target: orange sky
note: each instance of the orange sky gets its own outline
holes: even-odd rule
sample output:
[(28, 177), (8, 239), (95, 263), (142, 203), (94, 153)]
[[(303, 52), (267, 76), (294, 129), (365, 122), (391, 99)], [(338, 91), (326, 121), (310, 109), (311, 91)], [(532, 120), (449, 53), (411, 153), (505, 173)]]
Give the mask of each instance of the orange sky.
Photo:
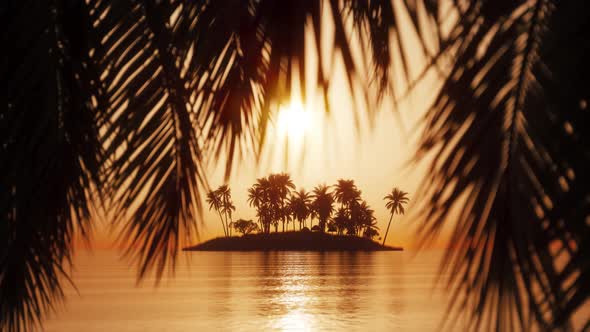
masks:
[[(270, 130), (262, 159), (258, 166), (252, 158), (242, 161), (235, 169), (229, 183), (236, 207), (235, 218), (255, 219), (255, 210), (247, 205), (247, 189), (260, 177), (275, 172), (289, 172), (298, 189), (303, 188), (309, 191), (318, 184), (334, 184), (339, 178), (354, 179), (364, 198), (374, 209), (383, 235), (389, 216), (384, 204), (383, 198), (395, 185), (410, 193), (410, 198), (414, 197), (418, 184), (421, 180), (425, 167), (405, 167), (412, 156), (415, 146), (416, 132), (412, 130), (416, 125), (420, 110), (405, 106), (401, 112), (400, 117), (395, 117), (390, 103), (385, 103), (376, 118), (372, 130), (365, 115), (357, 131), (353, 118), (352, 101), (343, 86), (341, 92), (332, 94), (332, 117), (327, 120), (322, 107), (313, 102), (308, 102), (304, 109), (310, 113), (308, 126), (302, 138), (287, 136), (291, 139), (286, 147), (284, 129), (277, 130), (276, 126)], [(395, 216), (388, 237), (388, 244), (409, 245), (413, 239), (412, 220)], [(202, 234), (205, 239), (223, 234), (218, 216), (213, 212), (205, 211), (206, 226)], [(211, 184), (214, 188), (223, 183), (223, 164), (211, 172)], [(288, 147), (288, 160), (285, 160), (285, 151)]]
[[(247, 190), (258, 178), (273, 172), (289, 172), (298, 189), (303, 188), (309, 191), (315, 186), (324, 183), (332, 186), (339, 178), (354, 179), (364, 198), (374, 210), (382, 235), (386, 229), (389, 215), (384, 205), (383, 197), (395, 186), (409, 193), (410, 199), (414, 198), (425, 169), (425, 164), (416, 167), (408, 164), (415, 150), (415, 143), (419, 135), (419, 119), (424, 110), (430, 89), (426, 84), (417, 90), (416, 94), (398, 107), (399, 115), (395, 114), (390, 100), (386, 100), (376, 114), (372, 129), (365, 111), (361, 111), (360, 126), (356, 127), (353, 116), (352, 101), (342, 77), (343, 71), (339, 69), (334, 80), (335, 84), (331, 93), (332, 113), (328, 119), (323, 107), (319, 102), (322, 97), (308, 94), (309, 99), (304, 108), (309, 113), (307, 127), (301, 138), (289, 136), (289, 152), (285, 161), (286, 140), (284, 124), (272, 126), (269, 131), (260, 163), (256, 162), (253, 156), (247, 157), (235, 166), (229, 183), (236, 208), (234, 218), (256, 219), (255, 210), (247, 205)], [(411, 216), (395, 216), (387, 240), (387, 244), (413, 247), (414, 233), (419, 224), (412, 216), (412, 200), (407, 210)], [(204, 225), (200, 229), (201, 241), (223, 235), (218, 215), (214, 211), (204, 210)], [(214, 188), (222, 184), (225, 167), (224, 160), (213, 165), (209, 171), (210, 185)], [(112, 238), (106, 235), (103, 229), (98, 227), (97, 246), (111, 246)]]
[[(297, 187), (311, 190), (314, 186), (324, 183), (332, 186), (339, 178), (354, 179), (364, 198), (375, 211), (381, 233), (384, 234), (389, 215), (384, 205), (383, 197), (395, 186), (409, 193), (411, 201), (408, 210), (409, 216), (395, 216), (387, 240), (389, 245), (401, 245), (412, 248), (415, 238), (414, 233), (420, 222), (411, 217), (414, 198), (425, 171), (425, 163), (417, 166), (408, 164), (415, 150), (420, 131), (420, 119), (436, 90), (438, 81), (433, 71), (429, 74), (407, 99), (400, 102), (395, 110), (391, 98), (386, 98), (375, 111), (372, 124), (363, 105), (357, 105), (356, 112), (359, 117), (359, 126), (355, 125), (353, 102), (341, 60), (337, 58), (333, 68), (330, 94), (331, 114), (326, 114), (321, 95), (312, 84), (308, 84), (304, 109), (308, 112), (305, 132), (289, 136), (289, 145), (285, 139), (285, 131), (290, 129), (288, 121), (282, 121), (270, 127), (260, 163), (256, 162), (251, 154), (235, 165), (229, 182), (236, 208), (234, 218), (255, 219), (255, 210), (247, 205), (247, 190), (257, 178), (273, 172), (289, 172)], [(204, 210), (204, 225), (200, 229), (201, 241), (223, 234), (218, 215), (214, 211)], [(214, 188), (224, 183), (225, 161), (211, 163), (208, 173), (209, 184)], [(312, 47), (308, 47), (309, 52), (306, 60), (307, 82), (315, 82), (317, 55)], [(97, 227), (96, 247), (111, 247), (112, 236), (106, 234), (105, 227)], [(419, 51), (407, 55), (413, 63), (410, 74), (417, 77), (424, 61)], [(395, 84), (399, 87), (401, 67), (395, 60), (391, 73)], [(414, 37), (408, 32), (408, 40), (404, 40), (407, 49), (419, 50)], [(331, 41), (329, 37), (323, 40), (325, 58), (329, 58)], [(361, 59), (357, 42), (353, 49), (356, 60)], [(293, 104), (301, 103), (298, 91), (294, 91)], [(326, 36), (330, 36), (332, 27), (328, 21), (325, 25)], [(369, 78), (361, 78), (363, 84)]]

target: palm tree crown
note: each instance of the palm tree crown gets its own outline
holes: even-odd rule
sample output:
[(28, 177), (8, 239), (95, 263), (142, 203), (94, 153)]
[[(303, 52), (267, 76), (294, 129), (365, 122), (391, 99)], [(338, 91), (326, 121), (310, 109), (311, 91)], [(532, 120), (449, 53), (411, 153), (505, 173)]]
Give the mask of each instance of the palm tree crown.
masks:
[(218, 191), (208, 191), (206, 200), (209, 205), (209, 210), (215, 209), (218, 213), (221, 220), (222, 226), (224, 233), (224, 235), (228, 236), (228, 232), (227, 227), (223, 218), (221, 214), (223, 209), (223, 207), (222, 209), (223, 203), (222, 198)]
[(334, 198), (332, 194), (328, 191), (329, 187), (325, 185), (320, 185), (315, 187), (312, 194), (313, 196), (312, 208), (315, 212), (319, 220), (319, 227), (322, 232), (324, 232), (328, 221), (330, 218), (334, 210)]
[(407, 196), (408, 193), (402, 191), (397, 188), (394, 188), (391, 193), (385, 196), (383, 200), (386, 200), (386, 208), (393, 214), (399, 214), (403, 215), (405, 213), (404, 206), (406, 204), (409, 202), (409, 198)]
[(339, 179), (334, 187), (334, 196), (337, 202), (341, 203), (343, 207), (350, 208), (350, 205), (360, 197), (360, 192), (354, 183), (354, 180), (349, 180)]
[(394, 214), (404, 214), (405, 212), (404, 205), (409, 202), (409, 198), (407, 197), (407, 193), (402, 191), (397, 188), (394, 188), (391, 193), (385, 196), (383, 200), (386, 200), (386, 207), (390, 212), (390, 217), (384, 238), (383, 239), (383, 246), (386, 240), (391, 222)]
[(311, 195), (303, 189), (301, 189), (293, 193), (289, 201), (290, 207), (291, 212), (296, 220), (298, 220), (300, 224), (300, 229), (306, 226), (305, 223), (311, 212)]
[(235, 209), (231, 196), (231, 190), (228, 185), (222, 185), (214, 192), (220, 197), (221, 205), (220, 210), (224, 213), (225, 217), (225, 223), (228, 235), (231, 236), (231, 232), (232, 214)]

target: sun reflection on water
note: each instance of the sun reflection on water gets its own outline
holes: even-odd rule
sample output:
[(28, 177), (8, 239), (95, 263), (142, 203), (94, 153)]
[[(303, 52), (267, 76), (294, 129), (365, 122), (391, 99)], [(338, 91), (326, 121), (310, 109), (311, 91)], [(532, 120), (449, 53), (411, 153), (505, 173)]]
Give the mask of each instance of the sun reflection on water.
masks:
[(269, 297), (269, 308), (272, 315), (270, 325), (271, 329), (282, 331), (309, 331), (316, 330), (318, 326), (315, 315), (310, 312), (311, 308), (317, 307), (319, 299), (317, 297), (317, 288), (309, 278), (310, 271), (307, 270), (305, 262), (301, 256), (296, 258), (284, 264), (273, 265), (272, 274), (268, 276), (266, 287), (267, 293)]
[(273, 327), (279, 330), (284, 331), (312, 331), (314, 326), (314, 316), (301, 310), (297, 309), (298, 310), (291, 310), (285, 315), (279, 318), (278, 319)]

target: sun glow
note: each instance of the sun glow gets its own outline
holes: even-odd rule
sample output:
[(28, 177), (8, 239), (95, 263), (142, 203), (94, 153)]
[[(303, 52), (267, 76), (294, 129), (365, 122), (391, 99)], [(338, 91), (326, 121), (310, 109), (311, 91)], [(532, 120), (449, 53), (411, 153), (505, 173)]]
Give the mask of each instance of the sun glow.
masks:
[(301, 140), (305, 135), (311, 126), (311, 115), (301, 102), (292, 102), (289, 104), (280, 106), (277, 121), (277, 127), (279, 135), (283, 138), (287, 138), (291, 140)]

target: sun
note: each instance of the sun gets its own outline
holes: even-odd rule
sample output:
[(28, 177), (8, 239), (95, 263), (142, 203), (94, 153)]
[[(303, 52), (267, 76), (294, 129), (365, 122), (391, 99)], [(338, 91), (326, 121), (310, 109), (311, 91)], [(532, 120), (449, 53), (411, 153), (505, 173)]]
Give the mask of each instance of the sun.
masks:
[(311, 117), (310, 113), (301, 102), (294, 101), (289, 104), (280, 106), (277, 119), (277, 128), (280, 136), (292, 140), (301, 140), (309, 129), (311, 125)]

